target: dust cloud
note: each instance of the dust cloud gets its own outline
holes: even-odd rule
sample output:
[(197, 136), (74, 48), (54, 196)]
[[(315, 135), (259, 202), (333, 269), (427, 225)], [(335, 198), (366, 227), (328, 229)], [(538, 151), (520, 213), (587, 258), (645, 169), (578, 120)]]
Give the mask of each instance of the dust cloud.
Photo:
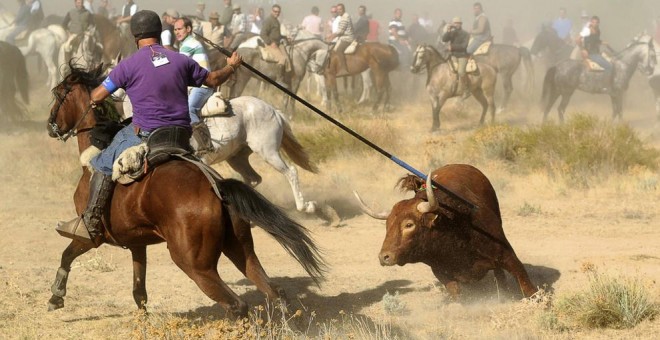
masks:
[[(598, 15), (601, 19), (601, 27), (604, 40), (610, 42), (615, 48), (621, 48), (635, 35), (645, 30), (650, 31), (654, 19), (660, 17), (660, 2), (656, 0), (635, 0), (633, 6), (631, 1), (623, 0), (558, 0), (554, 1), (542, 0), (494, 0), (481, 2), (486, 13), (490, 18), (495, 40), (501, 39), (503, 26), (510, 18), (522, 44), (533, 39), (543, 22), (547, 22), (556, 18), (560, 7), (565, 7), (576, 31), (580, 24), (580, 13), (585, 10), (588, 15)], [(468, 27), (472, 24), (472, 1), (458, 0), (443, 0), (437, 1), (417, 0), (401, 1), (364, 0), (360, 1), (343, 1), (351, 15), (357, 15), (358, 5), (366, 5), (370, 14), (381, 23), (381, 40), (385, 39), (384, 27), (391, 18), (395, 8), (400, 7), (403, 11), (403, 23), (409, 26), (416, 14), (432, 23), (431, 29), (434, 33), (443, 20), (449, 21), (453, 16), (461, 16)], [(287, 23), (295, 24), (300, 23), (303, 17), (308, 14), (312, 6), (319, 6), (322, 16), (327, 18), (330, 6), (338, 1), (320, 0), (316, 1), (302, 0), (246, 0), (233, 2), (242, 5), (244, 12), (251, 12), (256, 7), (260, 6), (266, 9), (273, 3), (279, 3), (283, 8), (282, 20)], [(172, 0), (137, 0), (136, 2), (141, 9), (151, 9), (159, 13), (163, 12), (168, 8), (174, 8), (183, 14), (195, 12), (197, 0), (178, 1)], [(46, 14), (64, 15), (74, 4), (74, 0), (42, 0)], [(222, 9), (223, 0), (205, 0), (207, 16), (211, 11)], [(14, 13), (18, 7), (17, 1), (3, 0), (3, 6)], [(110, 0), (110, 4), (119, 12), (126, 1)], [(101, 1), (95, 0), (93, 5), (97, 7)]]

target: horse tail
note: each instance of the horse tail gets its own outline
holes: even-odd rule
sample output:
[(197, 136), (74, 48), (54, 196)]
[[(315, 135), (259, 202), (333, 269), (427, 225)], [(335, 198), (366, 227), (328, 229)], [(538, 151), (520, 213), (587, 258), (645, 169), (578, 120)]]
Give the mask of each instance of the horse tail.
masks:
[[(281, 122), (283, 126), (283, 134), (281, 147), (293, 163), (306, 170), (313, 173), (317, 173), (318, 171), (316, 164), (312, 163), (309, 156), (303, 147), (294, 135), (288, 122), (282, 118)], [(281, 117), (281, 112), (276, 111), (279, 116)]]
[(525, 47), (520, 47), (519, 49), (524, 68), (525, 68), (526, 78), (526, 87), (529, 94), (533, 93), (534, 79), (534, 69), (531, 56), (531, 53), (529, 49)]
[(234, 179), (225, 179), (218, 182), (224, 200), (227, 207), (243, 219), (252, 222), (270, 234), (292, 257), (298, 261), (318, 286), (327, 270), (327, 265), (323, 259), (319, 250), (311, 237), (308, 229), (294, 221), (276, 206), (247, 184)]
[(557, 70), (556, 65), (548, 69), (544, 78), (543, 86), (542, 91), (542, 100), (541, 102), (544, 108), (550, 99), (551, 93), (555, 92), (554, 84), (554, 80)]
[(16, 67), (15, 79), (16, 85), (24, 102), (29, 105), (29, 88), (28, 79), (29, 81), (27, 70), (25, 57), (23, 55), (20, 51), (16, 51), (16, 62), (14, 67)]

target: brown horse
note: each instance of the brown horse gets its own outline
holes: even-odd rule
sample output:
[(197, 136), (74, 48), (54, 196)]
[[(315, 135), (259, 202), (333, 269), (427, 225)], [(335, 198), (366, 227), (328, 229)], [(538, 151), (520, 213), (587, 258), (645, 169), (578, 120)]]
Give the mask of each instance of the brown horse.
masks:
[(96, 14), (94, 17), (96, 28), (101, 38), (101, 43), (103, 46), (103, 62), (108, 64), (115, 60), (118, 56), (127, 57), (137, 51), (137, 47), (133, 38), (122, 35), (120, 30), (113, 21), (104, 16)]
[[(110, 244), (128, 248), (132, 252), (134, 275), (133, 297), (139, 308), (145, 308), (147, 297), (145, 286), (146, 262), (146, 246), (166, 242), (172, 259), (198, 286), (207, 296), (221, 305), (232, 316), (243, 316), (247, 315), (248, 307), (221, 279), (216, 268), (222, 253), (270, 299), (284, 298), (284, 291), (272, 283), (255, 254), (250, 222), (263, 228), (282, 245), (303, 267), (317, 283), (323, 276), (325, 265), (307, 229), (290, 219), (274, 205), (246, 184), (232, 179), (217, 181), (222, 200), (215, 194), (211, 184), (197, 167), (187, 162), (174, 160), (152, 169), (144, 178), (129, 185), (117, 185), (110, 203), (103, 218), (105, 238)], [(50, 113), (48, 129), (50, 136), (64, 139), (76, 134), (80, 152), (90, 147), (89, 131), (98, 121), (109, 120), (104, 112), (89, 113), (90, 91), (101, 82), (101, 68), (88, 72), (72, 67), (72, 71), (53, 91), (55, 102)], [(49, 301), (49, 311), (63, 307), (68, 275), (73, 260), (89, 250), (90, 246), (74, 240), (63, 252), (55, 282), (51, 288), (53, 294)], [(88, 199), (90, 172), (84, 169), (74, 196), (74, 201), (78, 215), (82, 212)]]
[[(397, 51), (392, 46), (374, 42), (369, 42), (358, 46), (354, 53), (346, 56), (346, 62), (348, 73), (341, 76), (350, 76), (359, 75), (367, 69), (371, 69), (371, 71), (377, 94), (376, 100), (373, 106), (373, 110), (377, 110), (381, 99), (383, 99), (383, 108), (389, 107), (390, 89), (389, 73), (399, 66), (399, 59)], [(332, 52), (324, 72), (328, 102), (327, 101), (328, 109), (331, 109), (333, 99), (340, 113), (342, 109), (339, 102), (336, 78), (340, 71), (341, 67), (338, 55)]]

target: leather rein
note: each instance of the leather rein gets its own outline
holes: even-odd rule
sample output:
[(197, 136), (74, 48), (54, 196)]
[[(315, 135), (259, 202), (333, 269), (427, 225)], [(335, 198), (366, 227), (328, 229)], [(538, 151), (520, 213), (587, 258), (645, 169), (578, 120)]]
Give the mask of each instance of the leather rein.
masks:
[[(51, 131), (56, 134), (58, 140), (65, 142), (70, 138), (76, 136), (80, 133), (85, 132), (92, 130), (92, 127), (88, 128), (78, 129), (78, 128), (89, 112), (95, 109), (95, 105), (90, 104), (78, 120), (70, 130), (66, 133), (62, 133), (58, 125), (55, 121), (56, 116), (60, 110), (62, 105), (66, 99), (67, 95), (71, 92), (71, 87), (67, 87), (65, 94), (60, 98), (57, 94), (56, 97), (58, 103), (55, 109), (51, 111), (49, 119), (49, 126), (51, 127)], [(87, 91), (89, 95), (89, 88)]]

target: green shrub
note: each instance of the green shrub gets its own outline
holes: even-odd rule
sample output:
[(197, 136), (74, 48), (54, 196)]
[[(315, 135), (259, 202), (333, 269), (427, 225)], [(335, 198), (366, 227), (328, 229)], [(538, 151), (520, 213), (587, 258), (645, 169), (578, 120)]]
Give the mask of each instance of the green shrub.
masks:
[(503, 160), (510, 163), (513, 168), (523, 172), (543, 169), (554, 175), (561, 175), (574, 180), (576, 184), (585, 184), (586, 178), (595, 175), (606, 175), (611, 172), (623, 173), (633, 167), (642, 167), (654, 170), (659, 168), (660, 151), (645, 145), (630, 126), (610, 123), (585, 115), (575, 115), (565, 125), (547, 124), (525, 129), (502, 125), (490, 125), (477, 130), (466, 142), (466, 151), (474, 157)]

